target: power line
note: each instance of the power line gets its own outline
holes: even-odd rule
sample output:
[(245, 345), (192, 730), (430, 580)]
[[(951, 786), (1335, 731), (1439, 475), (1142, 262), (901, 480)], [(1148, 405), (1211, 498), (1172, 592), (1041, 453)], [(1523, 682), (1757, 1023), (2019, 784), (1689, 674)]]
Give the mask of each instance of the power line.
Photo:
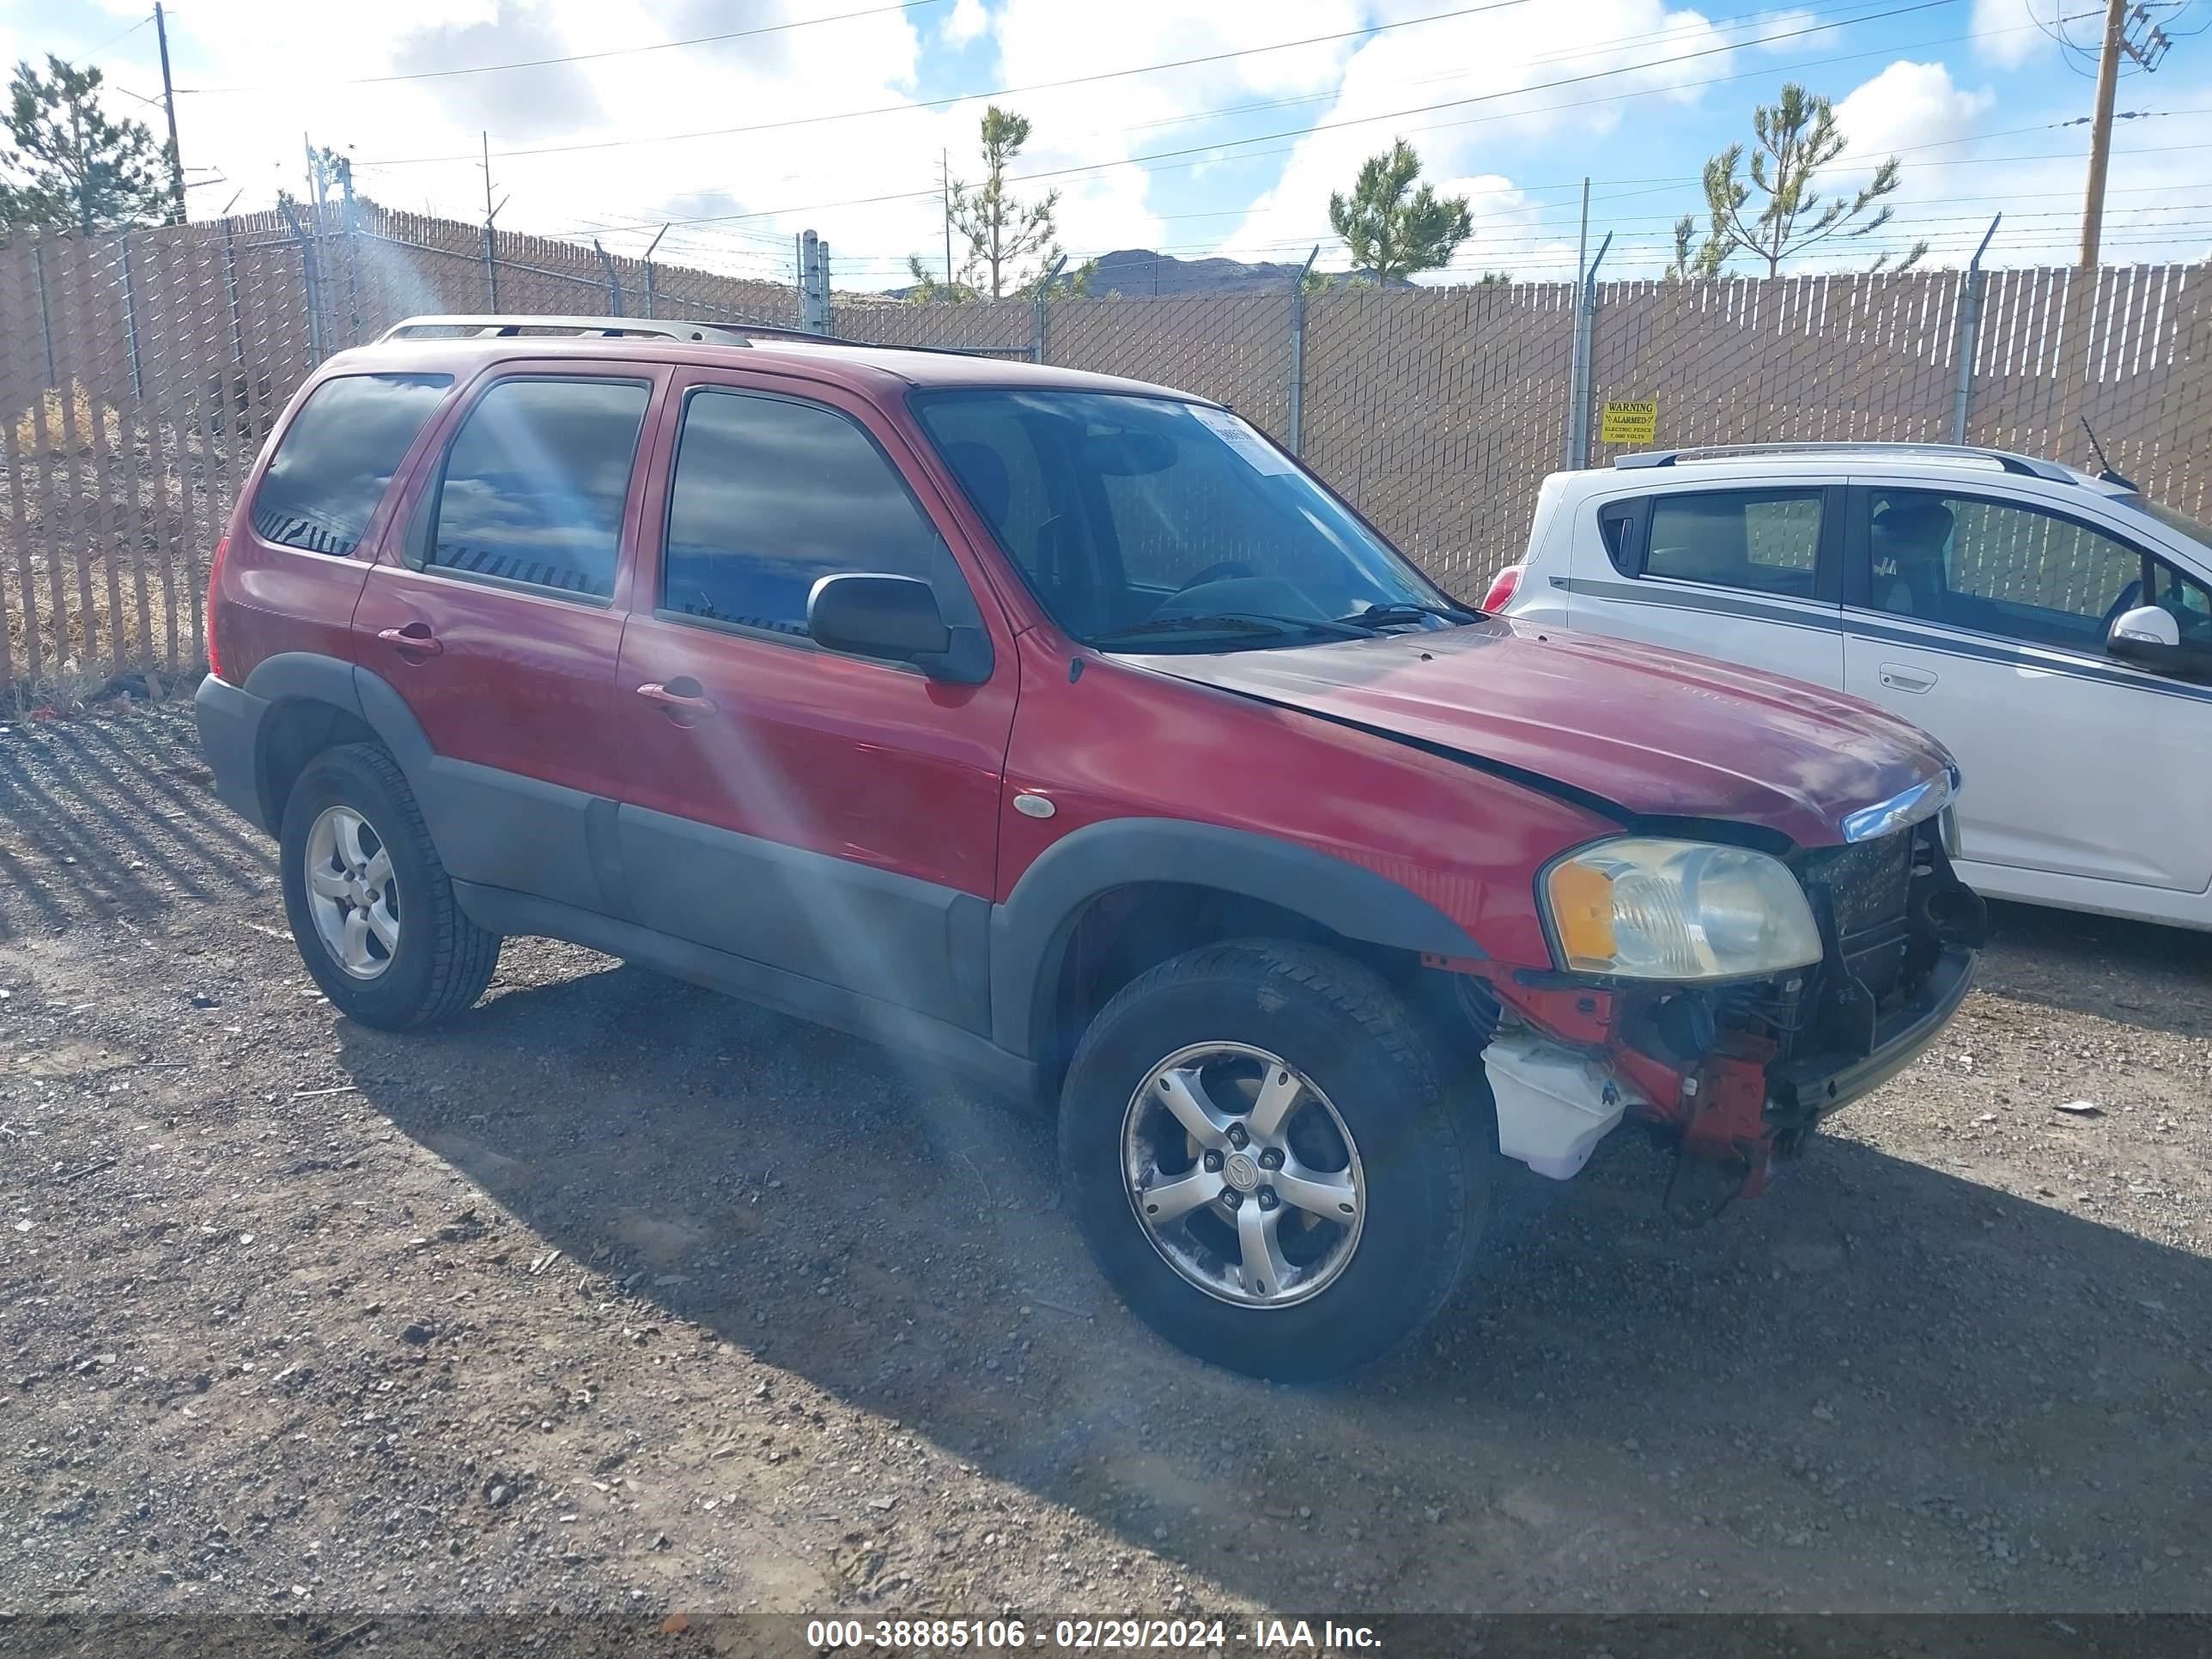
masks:
[[(1223, 150), (1284, 138), (1297, 139), (1319, 132), (1396, 119), (1401, 116), (1501, 100), (1643, 70), (1736, 49), (1735, 46), (1723, 46), (1580, 75), (1398, 111), (1232, 139), (1177, 149), (1008, 176), (1008, 182), (1023, 182), (1105, 171), (1123, 167), (1146, 167), (1187, 157), (1208, 158)], [(768, 210), (674, 220), (679, 225), (723, 223), (912, 199), (935, 196), (937, 190), (933, 182), (928, 188)], [(1663, 88), (1613, 95), (1620, 98), (1660, 95), (1696, 86), (1719, 84), (1756, 76), (1791, 73), (1800, 70), (1869, 57), (1888, 55), (1897, 48), (1887, 47), (1863, 52), (1838, 55), (1790, 66), (1782, 66)], [(1868, 21), (1955, 3), (1955, 0), (1917, 0), (1913, 3), (1850, 20), (1854, 22)], [(1564, 104), (1553, 104), (1504, 115), (1474, 118), (1470, 121), (1434, 124), (1409, 131), (1419, 132), (1569, 107)], [(1766, 38), (1766, 42), (1825, 31), (1838, 25), (1820, 23)], [(658, 221), (617, 222), (595, 228), (641, 228)], [(1249, 151), (1238, 160), (1289, 151)], [(1577, 100), (1577, 105), (1609, 100)]]
[(116, 34), (90, 49), (89, 55), (105, 52), (154, 21), (150, 12)]
[[(1326, 132), (1548, 90), (1696, 59), (1736, 50), (1733, 45), (1722, 45), (1620, 67), (1593, 71), (1517, 88), (1304, 127), (1131, 158), (1128, 164), (1138, 164), (1198, 154), (1205, 154), (1284, 137), (1299, 138)], [(1894, 7), (1855, 21), (1871, 21), (1954, 3), (1956, 0), (1915, 0), (1911, 3)], [(1046, 179), (1091, 169), (1085, 167), (1068, 167), (1010, 176), (1010, 181)], [(1817, 24), (1768, 37), (1766, 42), (1824, 32), (1833, 25)]]
[[(1460, 121), (1431, 124), (1407, 130), (1415, 133), (1441, 131), (1462, 125), (1480, 124), (1568, 107), (1583, 107), (1591, 103), (1624, 101), (1640, 98), (1667, 95), (1674, 92), (1801, 71), (1875, 57), (1887, 57), (1899, 51), (1917, 51), (1925, 47), (1948, 44), (1970, 37), (1958, 36), (1909, 44), (1904, 47), (1888, 46), (1853, 53), (1834, 54), (1792, 64), (1771, 66), (1741, 73), (1677, 83), (1672, 86), (1583, 98), (1573, 101), (1542, 105), (1530, 110), (1506, 112)], [(934, 185), (929, 189), (891, 197), (872, 198), (866, 202), (837, 202), (812, 204), (759, 214), (707, 216), (676, 222), (697, 226), (758, 216), (775, 216), (781, 213), (799, 213), (832, 210), (845, 206), (873, 204), (878, 202), (920, 198), (934, 193)], [(1987, 138), (2050, 130), (2069, 124), (2062, 122), (2038, 124), (2033, 126), (2006, 130), (1995, 133), (1974, 135), (1921, 145), (1906, 147), (1895, 153), (1903, 155)], [(662, 222), (660, 219), (631, 220), (617, 216), (608, 219), (580, 221), (584, 229), (595, 232), (653, 228)], [(1136, 157), (1087, 164), (1079, 167), (1059, 170), (1059, 177), (1074, 173), (1103, 171), (1120, 167), (1146, 164), (1148, 158)], [(1249, 152), (1243, 159), (1255, 159), (1268, 155), (1293, 153), (1295, 144), (1278, 149)], [(1170, 164), (1180, 167), (1200, 165), (1217, 146), (1200, 147), (1198, 161), (1183, 161)], [(1668, 179), (1612, 181), (1670, 185), (1683, 181), (1680, 176)], [(1579, 184), (1567, 184), (1555, 186), (1519, 186), (1523, 192), (1541, 189), (1578, 190)], [(2135, 112), (2144, 115), (2202, 112), (2195, 110)], [(1861, 16), (1825, 27), (1838, 27), (1869, 20)], [(1622, 40), (1660, 38), (1652, 34), (1620, 37)], [(1616, 72), (1627, 73), (1645, 66), (1633, 64)], [(1188, 118), (1201, 118), (1213, 112), (1197, 112)], [(1015, 175), (1018, 179), (1047, 176), (1042, 174)], [(1188, 155), (1192, 150), (1165, 153), (1173, 155)], [(1494, 95), (1502, 97), (1514, 95), (1512, 90)], [(2014, 30), (2027, 28), (2028, 24), (2012, 26)], [(1695, 183), (1695, 175), (1691, 175), (1688, 181)], [(1874, 164), (1850, 164), (1853, 166), (1869, 166)], [(784, 182), (791, 182), (793, 178), (787, 176)]]
[[(573, 64), (729, 41), (891, 13), (900, 13), (944, 3), (945, 0), (900, 0), (895, 3), (829, 15), (703, 36), (603, 51), (462, 68), (428, 70), (323, 82), (324, 86), (368, 86), (477, 75)], [(178, 88), (179, 94), (206, 95), (293, 89), (286, 83), (257, 83), (206, 88)]]
[[(1328, 101), (1341, 95), (1341, 88), (1334, 86), (1320, 92), (1199, 110), (1076, 136), (1081, 137), (1129, 133), (1246, 113)], [(1778, 24), (1879, 3), (1881, 0), (1830, 0), (1826, 5), (1779, 12), (1766, 10), (1709, 21), (1705, 27), (1716, 33)], [(1564, 62), (1600, 55), (1614, 46), (1661, 40), (1671, 34), (1695, 33), (1691, 26), (1638, 33), (1584, 44), (1574, 50), (1539, 54), (1528, 61), (1534, 64)], [(1451, 70), (1419, 76), (1393, 78), (1387, 85), (1424, 85), (1473, 73), (1477, 66), (1462, 65)], [(1764, 36), (1729, 44), (1747, 50), (1763, 46), (1780, 36)], [(1837, 18), (1821, 27), (1841, 30), (1865, 18)]]
[[(945, 108), (971, 100), (1017, 95), (1158, 72), (1379, 33), (1394, 29), (1520, 6), (1531, 0), (1486, 0), (1485, 3), (1344, 31), (1023, 86), (969, 92), (930, 100), (918, 100), (724, 128), (634, 138), (613, 139), (503, 151), (505, 158), (566, 154), (733, 136), (921, 110)], [(469, 157), (441, 156), (387, 159), (378, 165), (391, 166), (431, 164)], [(1923, 5), (1951, 3), (1953, 0), (1922, 0)]]

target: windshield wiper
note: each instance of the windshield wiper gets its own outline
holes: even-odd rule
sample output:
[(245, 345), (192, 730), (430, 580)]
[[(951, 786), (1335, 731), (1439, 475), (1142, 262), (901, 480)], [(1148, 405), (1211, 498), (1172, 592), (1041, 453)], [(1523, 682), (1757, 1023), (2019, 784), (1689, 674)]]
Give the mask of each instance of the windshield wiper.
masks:
[(1091, 637), (1087, 642), (1098, 647), (1126, 642), (1158, 634), (1194, 631), (1232, 632), (1281, 636), (1300, 630), (1322, 633), (1342, 638), (1366, 637), (1374, 629), (1355, 621), (1279, 616), (1255, 612), (1218, 612), (1191, 616), (1176, 616), (1153, 619)]
[(1482, 612), (1454, 605), (1434, 605), (1420, 602), (1371, 603), (1358, 613), (1337, 620), (1347, 625), (1363, 625), (1376, 628), (1415, 621), (1425, 617), (1433, 617), (1458, 623), (1484, 619)]

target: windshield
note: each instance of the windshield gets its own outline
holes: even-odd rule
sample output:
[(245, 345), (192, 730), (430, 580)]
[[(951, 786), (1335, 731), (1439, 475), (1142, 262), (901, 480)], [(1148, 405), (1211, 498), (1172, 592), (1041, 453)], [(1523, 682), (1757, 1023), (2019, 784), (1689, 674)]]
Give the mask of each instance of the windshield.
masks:
[(1233, 412), (1165, 398), (1114, 393), (981, 388), (917, 394), (913, 407), (942, 458), (1058, 625), (1085, 642), (1154, 649), (1232, 649), (1361, 635), (1385, 627), (1443, 627), (1466, 615), (1285, 454)]
[(2122, 502), (2145, 514), (2169, 529), (2196, 541), (2209, 550), (2212, 550), (2212, 527), (2138, 493), (2119, 498)]

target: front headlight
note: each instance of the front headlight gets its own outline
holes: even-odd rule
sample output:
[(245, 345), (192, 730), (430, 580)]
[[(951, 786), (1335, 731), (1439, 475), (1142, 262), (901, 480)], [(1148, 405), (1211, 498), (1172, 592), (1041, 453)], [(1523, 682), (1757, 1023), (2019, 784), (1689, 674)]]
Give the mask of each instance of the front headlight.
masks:
[(1824, 953), (1819, 931), (1803, 890), (1787, 866), (1765, 854), (1723, 844), (1631, 836), (1596, 843), (1569, 854), (1547, 867), (1539, 884), (1559, 965), (1569, 971), (1623, 977), (1674, 981), (1714, 980), (1773, 973), (1819, 962)]

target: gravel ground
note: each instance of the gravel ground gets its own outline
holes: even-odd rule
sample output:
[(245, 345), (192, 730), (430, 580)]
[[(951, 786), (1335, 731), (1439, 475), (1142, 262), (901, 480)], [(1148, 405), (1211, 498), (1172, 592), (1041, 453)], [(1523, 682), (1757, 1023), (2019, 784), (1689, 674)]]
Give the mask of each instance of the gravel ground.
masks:
[(1657, 1213), (1658, 1157), (1629, 1135), (1570, 1187), (1523, 1185), (1524, 1210), (1428, 1342), (1343, 1385), (1293, 1391), (1233, 1378), (1166, 1349), (1103, 1294), (1056, 1194), (1048, 1124), (932, 1082), (885, 1053), (565, 945), (513, 943), (485, 1004), (439, 1032), (398, 1038), (352, 1027), (313, 993), (284, 931), (268, 845), (210, 799), (186, 708), (167, 704), (0, 732), (0, 1606), (22, 1611), (544, 1608), (1170, 1613), (1179, 1608), (1425, 1610), (2164, 1610), (2212, 1608), (2208, 1082), (2212, 939), (2147, 927), (2008, 909), (1978, 990), (1947, 1036), (1754, 1201), (1686, 1233)]

